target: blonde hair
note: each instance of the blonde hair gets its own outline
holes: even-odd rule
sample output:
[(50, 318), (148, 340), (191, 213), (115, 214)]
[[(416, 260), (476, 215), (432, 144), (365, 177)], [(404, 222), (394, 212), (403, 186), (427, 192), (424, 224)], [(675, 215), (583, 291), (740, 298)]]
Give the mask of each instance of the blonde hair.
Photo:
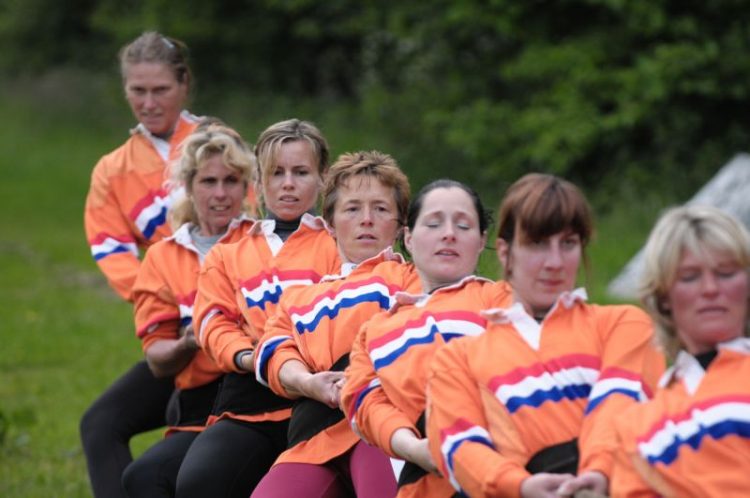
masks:
[[(199, 126), (182, 144), (180, 159), (173, 165), (169, 185), (171, 189), (183, 186), (187, 195), (191, 193), (192, 182), (198, 172), (205, 164), (207, 160), (215, 155), (221, 155), (223, 163), (231, 169), (237, 172), (245, 185), (246, 190), (252, 185), (257, 167), (257, 161), (250, 148), (236, 131), (224, 125), (213, 122), (206, 125)], [(191, 199), (186, 195), (177, 200), (170, 209), (170, 224), (174, 230), (187, 222), (198, 223), (198, 216)], [(243, 209), (248, 215), (252, 212), (245, 199)]]
[[(275, 161), (281, 146), (287, 142), (303, 140), (309, 143), (316, 161), (318, 174), (322, 178), (328, 166), (329, 156), (329, 148), (326, 140), (319, 129), (312, 123), (296, 119), (290, 119), (273, 124), (261, 133), (255, 146), (254, 151), (258, 161), (256, 181), (265, 186), (270, 175), (276, 166)], [(257, 189), (256, 194), (262, 203), (262, 189)]]
[[(677, 277), (677, 271), (686, 250), (704, 259), (710, 259), (712, 254), (717, 253), (727, 254), (746, 270), (750, 279), (750, 236), (746, 228), (733, 217), (715, 207), (699, 205), (670, 208), (660, 217), (651, 232), (644, 250), (644, 267), (639, 290), (641, 300), (657, 325), (657, 337), (669, 359), (673, 360), (682, 347), (670, 310), (665, 305), (668, 294)], [(745, 336), (750, 331), (746, 323)]]
[(377, 178), (383, 185), (392, 189), (397, 210), (399, 225), (403, 226), (406, 221), (410, 192), (410, 187), (408, 179), (391, 156), (377, 151), (362, 151), (358, 152), (341, 154), (337, 160), (328, 170), (323, 189), (323, 199), (322, 216), (332, 227), (335, 207), (338, 197), (338, 188), (354, 176)]

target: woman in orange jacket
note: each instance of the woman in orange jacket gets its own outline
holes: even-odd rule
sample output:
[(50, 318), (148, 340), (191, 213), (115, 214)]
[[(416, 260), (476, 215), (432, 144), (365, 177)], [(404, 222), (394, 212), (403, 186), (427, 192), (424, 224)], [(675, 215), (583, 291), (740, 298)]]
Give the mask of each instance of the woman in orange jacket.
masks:
[(616, 421), (618, 448), (610, 491), (612, 497), (743, 497), (750, 495), (750, 344), (750, 235), (740, 222), (717, 208), (693, 205), (672, 209), (663, 215), (653, 229), (645, 248), (641, 295), (644, 303), (657, 325), (658, 337), (672, 363), (652, 400), (624, 412)]
[(308, 285), (318, 282), (324, 275), (338, 271), (341, 265), (335, 243), (322, 218), (313, 215), (328, 165), (328, 145), (320, 131), (309, 122), (292, 119), (274, 124), (262, 132), (255, 147), (259, 165), (257, 192), (261, 193), (268, 218), (256, 222), (248, 233), (236, 244), (217, 244), (208, 254), (200, 272), (194, 310), (195, 334), (202, 348), (224, 374), (207, 428), (192, 443), (178, 473), (176, 497), (235, 496), (247, 498), (281, 451), (286, 447), (286, 433), (292, 402), (275, 394), (255, 380), (253, 359), (268, 316), (272, 315), (284, 290), (292, 285)]
[(192, 441), (204, 427), (214, 401), (222, 373), (211, 359), (199, 348), (193, 330), (192, 313), (200, 265), (213, 244), (237, 242), (254, 223), (247, 215), (249, 208), (244, 201), (256, 168), (255, 157), (249, 147), (234, 130), (221, 125), (210, 125), (193, 133), (183, 144), (181, 157), (172, 173), (174, 185), (184, 187), (186, 194), (170, 208), (170, 221), (175, 230), (175, 234), (153, 245), (145, 256), (133, 289), (136, 328), (149, 366), (156, 377), (174, 377), (175, 390), (167, 410), (168, 434), (127, 467), (123, 476), (123, 486), (130, 497), (174, 496), (176, 476), (183, 457)]
[(280, 457), (252, 494), (252, 498), (337, 497), (353, 492), (359, 497), (385, 498), (396, 494), (396, 484), (389, 460), (383, 452), (364, 443), (351, 429), (338, 407), (340, 384), (354, 337), (362, 323), (378, 312), (389, 308), (396, 292), (417, 289), (419, 282), (413, 266), (405, 264), (402, 257), (390, 249), (405, 223), (409, 198), (409, 182), (390, 156), (374, 151), (343, 154), (329, 170), (325, 184), (323, 214), (335, 237), (342, 264), (339, 275), (330, 275), (316, 285), (289, 289), (283, 295), (275, 315), (268, 320), (265, 333), (257, 347), (255, 376), (280, 396), (296, 399), (290, 422), (288, 448)]
[(484, 335), (454, 341), (436, 353), (429, 370), (427, 431), (431, 450), (440, 471), (457, 491), (472, 497), (552, 497), (571, 494), (577, 489), (587, 488), (606, 493), (615, 442), (612, 420), (616, 414), (651, 394), (663, 369), (663, 356), (652, 344), (652, 325), (647, 315), (634, 306), (599, 306), (586, 303), (585, 289), (574, 289), (585, 248), (592, 234), (591, 214), (585, 198), (573, 184), (551, 175), (527, 174), (510, 187), (500, 206), (497, 252), (514, 297), (506, 306), (481, 313), (490, 323)]
[[(192, 82), (186, 46), (178, 40), (148, 31), (122, 48), (119, 57), (125, 96), (138, 123), (125, 143), (100, 159), (93, 171), (84, 214), (85, 229), (92, 256), (114, 290), (124, 299), (132, 301), (132, 288), (140, 266), (139, 252), (172, 233), (166, 222), (166, 212), (174, 196), (164, 187), (169, 163), (178, 158), (178, 145), (197, 127), (199, 119), (184, 109)], [(163, 426), (165, 409), (173, 388), (172, 379), (154, 379), (145, 361), (141, 361), (118, 379), (88, 408), (80, 423), (80, 431), (94, 497), (114, 498), (125, 496), (121, 483), (122, 472), (132, 459), (129, 443), (132, 436)]]
[(489, 218), (475, 192), (463, 184), (449, 180), (438, 180), (424, 187), (413, 200), (408, 213), (404, 242), (412, 257), (420, 281), (419, 292), (397, 293), (394, 306), (373, 317), (362, 326), (353, 345), (341, 395), (341, 405), (354, 430), (368, 443), (378, 447), (398, 461), (395, 465), (398, 473), (398, 496), (450, 497), (454, 492), (450, 484), (439, 475), (428, 449), (424, 426), (426, 366), (433, 354), (451, 340), (461, 336), (481, 334), (486, 326), (486, 320), (478, 314), (481, 310), (503, 305), (511, 298), (505, 283), (495, 283), (474, 275), (479, 256), (485, 245)]

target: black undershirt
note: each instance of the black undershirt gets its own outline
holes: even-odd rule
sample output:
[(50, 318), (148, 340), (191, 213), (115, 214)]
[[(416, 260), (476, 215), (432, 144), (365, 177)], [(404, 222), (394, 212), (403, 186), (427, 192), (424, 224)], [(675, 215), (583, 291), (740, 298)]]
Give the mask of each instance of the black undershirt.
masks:
[(706, 352), (695, 355), (694, 356), (699, 363), (703, 368), (705, 370), (707, 370), (712, 361), (717, 357), (718, 351), (716, 350), (713, 350)]

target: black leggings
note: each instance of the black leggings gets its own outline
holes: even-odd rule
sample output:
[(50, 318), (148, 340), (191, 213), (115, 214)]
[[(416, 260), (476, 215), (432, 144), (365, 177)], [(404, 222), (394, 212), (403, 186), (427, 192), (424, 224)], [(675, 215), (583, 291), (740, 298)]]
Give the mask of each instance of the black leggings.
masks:
[(165, 426), (165, 410), (174, 386), (172, 378), (156, 379), (152, 374), (145, 361), (141, 361), (113, 383), (88, 409), (81, 419), (80, 432), (94, 497), (99, 498), (117, 498), (126, 496), (121, 481), (123, 471), (132, 460), (129, 444), (130, 439), (135, 435)]
[(277, 457), (286, 447), (286, 440), (288, 421), (250, 423), (227, 419), (223, 419), (203, 431), (194, 441), (184, 459), (177, 478), (176, 498), (248, 498), (257, 484), (267, 472)]
[(123, 486), (128, 496), (132, 498), (172, 498), (175, 494), (176, 481), (179, 468), (191, 444), (199, 432), (174, 432), (151, 447), (125, 469), (122, 479)]

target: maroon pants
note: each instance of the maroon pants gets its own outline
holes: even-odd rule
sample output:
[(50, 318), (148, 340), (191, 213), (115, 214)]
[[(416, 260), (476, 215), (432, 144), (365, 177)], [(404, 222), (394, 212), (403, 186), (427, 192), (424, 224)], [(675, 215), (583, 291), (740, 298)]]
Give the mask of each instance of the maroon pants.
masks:
[(361, 441), (346, 453), (324, 464), (282, 463), (275, 465), (264, 477), (252, 493), (251, 498), (298, 498), (303, 496), (307, 498), (346, 498), (350, 497), (365, 498), (384, 498), (395, 497), (397, 492), (396, 481), (388, 456), (379, 449)]

